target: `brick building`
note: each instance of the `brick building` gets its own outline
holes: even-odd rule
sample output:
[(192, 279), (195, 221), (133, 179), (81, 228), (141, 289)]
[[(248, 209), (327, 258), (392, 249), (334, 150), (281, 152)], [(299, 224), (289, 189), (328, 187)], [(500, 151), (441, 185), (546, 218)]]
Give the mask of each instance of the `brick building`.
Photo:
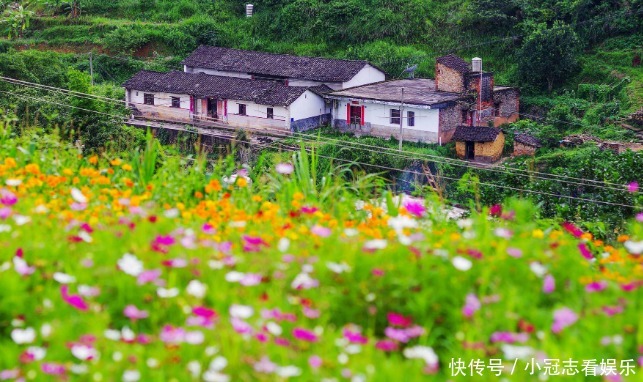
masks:
[(513, 156), (529, 155), (531, 156), (535, 155), (536, 149), (542, 146), (541, 142), (536, 138), (528, 134), (522, 133), (516, 133), (514, 136), (514, 147)]
[(453, 135), (453, 139), (456, 143), (456, 153), (459, 158), (469, 160), (480, 162), (494, 162), (501, 158), (505, 141), (505, 137), (503, 132), (500, 128), (496, 128), (481, 126), (458, 126)]

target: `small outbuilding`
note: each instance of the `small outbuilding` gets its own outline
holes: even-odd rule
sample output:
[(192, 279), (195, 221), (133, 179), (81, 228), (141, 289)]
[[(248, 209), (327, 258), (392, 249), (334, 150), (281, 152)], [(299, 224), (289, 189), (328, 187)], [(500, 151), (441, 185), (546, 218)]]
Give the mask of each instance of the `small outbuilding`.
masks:
[(494, 162), (501, 158), (504, 146), (505, 140), (504, 134), (502, 130), (498, 128), (479, 126), (458, 126), (455, 131), (452, 138), (456, 143), (456, 153), (459, 158), (469, 160), (480, 162)]
[(542, 146), (541, 142), (536, 138), (528, 134), (524, 133), (515, 133), (514, 138), (514, 148), (513, 155), (516, 156), (528, 155), (532, 156), (535, 155), (535, 151)]

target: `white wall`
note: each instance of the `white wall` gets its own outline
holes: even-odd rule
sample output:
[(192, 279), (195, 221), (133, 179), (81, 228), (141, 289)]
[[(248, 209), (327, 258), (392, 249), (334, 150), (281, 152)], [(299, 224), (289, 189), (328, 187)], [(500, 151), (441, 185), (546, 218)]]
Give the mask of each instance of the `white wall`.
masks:
[(130, 92), (130, 102), (140, 104), (144, 104), (144, 93), (150, 93), (154, 94), (154, 106), (160, 106), (171, 107), (171, 97), (180, 97), (180, 108), (185, 109), (190, 109), (190, 96), (183, 94), (164, 93), (158, 92), (147, 92), (131, 89)]
[[(407, 105), (403, 107), (402, 121), (404, 130), (412, 130), (438, 133), (439, 127), (439, 109), (429, 109), (414, 107)], [(390, 109), (399, 109), (399, 105), (390, 105), (373, 103), (365, 100), (354, 106), (365, 106), (364, 116), (365, 118), (365, 123), (370, 123), (373, 125), (395, 128), (399, 129), (399, 124), (390, 124)], [(337, 107), (333, 111), (333, 119), (347, 120), (347, 101), (337, 101)], [(415, 126), (408, 126), (407, 113), (409, 111), (415, 112)]]
[(385, 74), (378, 69), (368, 64), (358, 72), (351, 80), (347, 81), (342, 84), (342, 89), (383, 81), (385, 80)]
[[(281, 106), (260, 105), (250, 101), (236, 100), (227, 100), (227, 122), (231, 125), (241, 127), (255, 128), (272, 127), (277, 127), (281, 129), (289, 129), (290, 124), (289, 117), (289, 112), (288, 108)], [(239, 115), (239, 104), (246, 104), (246, 116)], [(267, 108), (272, 106), (274, 119), (267, 119)]]
[(223, 76), (227, 77), (248, 78), (252, 76), (246, 73), (227, 71), (223, 71), (211, 69), (199, 68), (185, 66), (183, 71), (190, 73), (203, 73), (213, 75)]
[(308, 90), (307, 90), (297, 99), (290, 105), (290, 117), (295, 121), (311, 117), (315, 117), (330, 112), (330, 109), (326, 107), (324, 99), (318, 95)]

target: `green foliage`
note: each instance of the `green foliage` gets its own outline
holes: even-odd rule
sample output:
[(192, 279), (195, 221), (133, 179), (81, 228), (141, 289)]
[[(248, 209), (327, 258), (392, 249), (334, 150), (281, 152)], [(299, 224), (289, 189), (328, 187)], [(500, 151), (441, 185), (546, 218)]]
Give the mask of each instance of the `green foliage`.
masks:
[(557, 22), (550, 28), (545, 24), (538, 24), (525, 40), (524, 44), (517, 54), (518, 68), (518, 75), (523, 82), (539, 89), (546, 88), (550, 93), (556, 84), (564, 83), (566, 79), (578, 69), (578, 54), (581, 48), (581, 43), (573, 29), (569, 26), (561, 22)]

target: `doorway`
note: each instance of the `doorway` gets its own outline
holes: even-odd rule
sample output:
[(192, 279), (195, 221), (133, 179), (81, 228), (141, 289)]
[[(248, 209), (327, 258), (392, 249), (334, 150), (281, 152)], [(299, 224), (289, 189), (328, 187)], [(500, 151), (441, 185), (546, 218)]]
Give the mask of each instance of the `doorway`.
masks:
[(466, 141), (465, 144), (465, 159), (469, 160), (473, 160), (475, 155), (475, 143), (471, 141)]
[(207, 112), (208, 117), (215, 119), (219, 118), (218, 117), (217, 108), (217, 100), (212, 98), (208, 98), (208, 103), (207, 107), (208, 113)]
[(362, 124), (362, 108), (361, 106), (357, 106), (351, 105), (350, 110), (350, 124), (352, 125), (361, 126)]

